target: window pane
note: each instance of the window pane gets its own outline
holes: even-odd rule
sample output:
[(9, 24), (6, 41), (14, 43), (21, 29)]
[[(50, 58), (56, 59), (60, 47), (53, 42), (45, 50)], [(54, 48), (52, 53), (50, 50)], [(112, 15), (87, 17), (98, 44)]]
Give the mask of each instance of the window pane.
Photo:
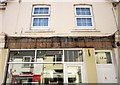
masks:
[(77, 26), (92, 26), (92, 19), (90, 18), (76, 18), (77, 20)]
[(90, 8), (85, 8), (85, 14), (87, 15), (91, 15)]
[(35, 53), (36, 52), (31, 50), (29, 51), (24, 50), (20, 51), (11, 51), (10, 54), (10, 58), (9, 62), (23, 62), (25, 60), (26, 63), (28, 61), (29, 63), (30, 56), (32, 60), (30, 61), (34, 62)]
[(107, 59), (107, 63), (112, 63), (112, 61), (111, 57), (110, 52), (105, 52), (106, 54)]
[(108, 64), (112, 63), (112, 61), (111, 57), (110, 52), (97, 52), (95, 53), (96, 59), (96, 63), (99, 64)]
[(43, 8), (37, 7), (35, 8), (34, 9), (34, 14), (49, 14), (49, 8), (48, 7), (44, 8), (46, 7)]
[(76, 15), (91, 15), (90, 8), (76, 8)]
[(34, 10), (34, 14), (39, 14), (39, 8), (35, 8)]
[(42, 62), (40, 61), (49, 62), (61, 62), (62, 60), (62, 51), (60, 50), (41, 50), (37, 51), (37, 62)]
[(91, 18), (87, 18), (86, 26), (87, 25), (88, 26), (92, 26), (92, 22)]
[[(23, 62), (34, 62), (34, 57), (26, 56), (23, 57)], [(26, 68), (30, 67), (33, 67), (33, 64), (30, 64), (26, 63), (28, 64), (23, 64), (23, 67), (28, 67)]]
[(56, 65), (52, 64), (44, 64), (43, 77), (43, 83), (46, 84), (57, 84), (55, 85), (59, 84), (62, 84), (63, 82), (63, 64), (54, 64)]
[(65, 52), (64, 57), (65, 55), (65, 62), (82, 62), (83, 61), (83, 57), (82, 52), (81, 50), (65, 50), (64, 54)]
[(76, 13), (77, 15), (81, 15), (80, 12), (81, 14), (80, 10), (82, 10), (80, 8), (76, 8)]
[(33, 26), (48, 26), (48, 18), (34, 18), (33, 21)]

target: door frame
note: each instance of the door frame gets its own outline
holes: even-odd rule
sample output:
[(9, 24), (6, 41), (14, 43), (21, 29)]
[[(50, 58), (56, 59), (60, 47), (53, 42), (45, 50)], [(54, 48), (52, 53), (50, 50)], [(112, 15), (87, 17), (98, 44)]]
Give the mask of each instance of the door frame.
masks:
[(68, 71), (67, 73), (67, 67), (70, 66), (79, 66), (81, 69), (81, 75), (82, 83), (87, 83), (86, 73), (84, 65), (84, 63), (79, 63), (74, 62), (70, 63), (64, 63), (64, 73), (63, 71), (64, 75), (64, 83), (68, 83), (68, 73), (67, 75)]
[[(111, 71), (114, 71), (112, 72), (114, 74), (114, 78), (115, 80), (112, 81), (112, 83), (117, 83), (118, 82), (118, 79), (117, 79), (117, 73), (115, 68), (115, 65), (114, 65), (116, 63), (114, 62), (115, 59), (114, 58), (115, 56), (113, 55), (112, 50), (95, 50), (95, 52), (110, 52), (111, 60), (113, 62), (109, 64), (98, 64), (96, 63), (96, 57), (94, 53), (94, 57), (95, 57), (95, 63), (96, 63), (96, 71), (97, 71), (97, 75), (98, 77), (97, 78), (98, 78), (98, 83), (106, 83), (106, 82), (104, 82), (103, 80), (100, 79), (101, 75), (100, 75), (100, 69), (104, 69), (105, 68), (107, 69), (107, 68), (110, 68), (111, 69)], [(109, 83), (108, 81), (107, 83)], [(113, 72), (114, 72), (114, 73)], [(111, 83), (111, 82), (110, 82)]]

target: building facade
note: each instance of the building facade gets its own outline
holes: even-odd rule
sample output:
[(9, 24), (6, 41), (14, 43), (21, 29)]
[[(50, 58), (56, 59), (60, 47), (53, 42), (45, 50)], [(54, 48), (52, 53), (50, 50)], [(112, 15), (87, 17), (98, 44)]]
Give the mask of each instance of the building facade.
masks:
[(30, 83), (39, 85), (40, 83), (49, 84), (60, 84), (67, 83), (71, 84), (86, 83), (118, 83), (118, 66), (119, 52), (116, 43), (116, 32), (118, 31), (118, 27), (115, 16), (116, 14), (114, 4), (113, 2), (103, 0), (98, 2), (86, 0), (87, 1), (67, 1), (69, 0), (61, 1), (41, 1), (43, 0), (38, 1), (16, 0), (11, 1), (11, 0), (6, 1), (2, 0), (0, 7), (0, 18), (1, 16), (0, 23), (1, 40), (0, 57), (0, 64), (2, 68), (0, 71), (1, 76), (0, 76), (2, 84), (11, 83), (14, 85)]

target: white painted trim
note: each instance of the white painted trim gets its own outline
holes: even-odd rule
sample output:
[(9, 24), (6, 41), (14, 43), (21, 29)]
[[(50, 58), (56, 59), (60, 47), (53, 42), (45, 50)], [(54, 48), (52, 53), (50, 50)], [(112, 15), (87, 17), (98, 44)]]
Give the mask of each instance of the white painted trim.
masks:
[(65, 61), (64, 51), (66, 50), (63, 49), (62, 53), (63, 51), (62, 59), (62, 63), (66, 62)]
[(8, 64), (53, 64), (54, 63), (61, 64), (63, 62), (8, 62)]
[(10, 49), (10, 51), (16, 51), (29, 50), (34, 50), (32, 51), (37, 50), (83, 50), (83, 48), (43, 48), (39, 49)]
[(52, 63), (61, 64), (84, 64), (84, 62), (8, 62), (8, 64), (54, 64)]
[(35, 50), (35, 59), (34, 59), (36, 63), (37, 61), (37, 50)]
[(95, 52), (113, 52), (110, 50), (95, 50)]

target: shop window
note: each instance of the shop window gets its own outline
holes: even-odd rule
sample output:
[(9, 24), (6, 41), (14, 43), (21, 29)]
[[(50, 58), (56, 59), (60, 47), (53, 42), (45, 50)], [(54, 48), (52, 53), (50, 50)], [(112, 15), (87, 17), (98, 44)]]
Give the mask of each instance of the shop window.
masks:
[[(15, 64), (9, 64), (9, 66), (7, 76), (7, 80), (8, 78), (7, 83), (15, 82), (13, 81), (15, 80), (11, 81), (11, 78), (16, 77), (17, 77), (17, 82), (19, 83), (15, 85), (19, 85), (20, 82), (20, 85), (24, 85), (21, 83), (31, 82), (30, 81), (30, 79), (28, 81), (28, 78), (33, 78), (32, 79), (31, 83), (32, 82), (36, 82), (39, 81), (40, 83), (40, 79), (38, 80), (35, 79), (39, 77), (40, 77), (42, 72), (43, 72), (43, 64), (35, 64), (34, 62), (33, 66), (34, 64), (34, 68), (30, 67), (31, 68), (25, 67), (24, 69), (23, 65), (28, 66), (31, 64), (25, 65), (24, 63), (20, 64), (19, 63)], [(25, 82), (24, 81), (25, 79)]]
[[(34, 58), (30, 56), (24, 56), (23, 58), (23, 62), (34, 62)], [(23, 67), (32, 67), (34, 65), (32, 64), (27, 63), (23, 64)]]
[(112, 57), (111, 59), (112, 55), (111, 57), (111, 52), (95, 52), (96, 62), (98, 64), (111, 64), (112, 62)]
[[(39, 50), (34, 49), (36, 50), (20, 50), (10, 51), (9, 58), (8, 66), (8, 70), (6, 74), (7, 75), (6, 79), (6, 83), (10, 83), (18, 85), (21, 84), (21, 85), (32, 84), (41, 84), (39, 83), (48, 84), (60, 84), (60, 85), (64, 83), (64, 70), (67, 70), (63, 68), (64, 63), (66, 62), (83, 62), (83, 51), (81, 50), (60, 50), (62, 49), (56, 50)], [(78, 80), (75, 80), (75, 78), (79, 78), (80, 75), (75, 76), (77, 75), (73, 73), (72, 75), (68, 73), (68, 79), (69, 83), (74, 83)], [(68, 70), (72, 72), (74, 72), (74, 71), (79, 74), (79, 68), (75, 66), (76, 67), (69, 68)], [(70, 64), (72, 63), (68, 63)], [(81, 82), (80, 80), (79, 82)]]
[(43, 83), (46, 84), (57, 84), (55, 85), (59, 84), (61, 84), (59, 85), (63, 84), (63, 64), (59, 64), (56, 66), (52, 64), (44, 64), (43, 67), (44, 65), (43, 74)]
[(65, 62), (83, 62), (83, 55), (81, 50), (65, 50), (64, 54), (65, 58), (64, 56), (65, 59)]
[(62, 60), (62, 56), (63, 52), (60, 50), (40, 50), (38, 51), (37, 52), (37, 62), (42, 62), (40, 61), (47, 62), (61, 62)]
[(53, 61), (54, 62), (61, 62), (62, 60), (62, 56), (60, 55), (55, 55)]
[(32, 56), (31, 60), (32, 58), (32, 63), (34, 61), (35, 53), (35, 51), (31, 50), (21, 50), (19, 51), (11, 51), (10, 53), (10, 57), (9, 62), (23, 62), (24, 56)]

